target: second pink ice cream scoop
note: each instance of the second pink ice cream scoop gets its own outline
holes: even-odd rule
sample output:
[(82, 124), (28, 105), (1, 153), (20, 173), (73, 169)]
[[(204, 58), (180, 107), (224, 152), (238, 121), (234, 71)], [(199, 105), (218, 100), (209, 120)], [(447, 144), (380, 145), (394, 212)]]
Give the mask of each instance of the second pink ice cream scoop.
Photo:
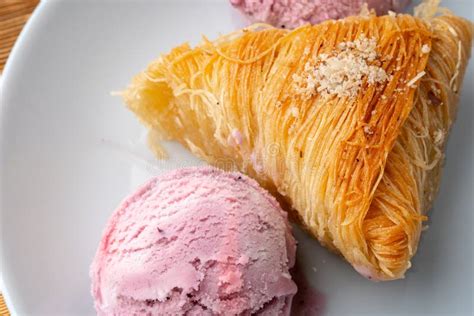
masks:
[(306, 23), (316, 24), (329, 19), (338, 19), (357, 14), (360, 12), (363, 3), (367, 3), (369, 9), (374, 9), (377, 14), (385, 14), (389, 10), (396, 11), (400, 11), (410, 3), (410, 0), (230, 0), (231, 4), (242, 12), (253, 22), (263, 22), (271, 24), (277, 27), (290, 28), (295, 28)]

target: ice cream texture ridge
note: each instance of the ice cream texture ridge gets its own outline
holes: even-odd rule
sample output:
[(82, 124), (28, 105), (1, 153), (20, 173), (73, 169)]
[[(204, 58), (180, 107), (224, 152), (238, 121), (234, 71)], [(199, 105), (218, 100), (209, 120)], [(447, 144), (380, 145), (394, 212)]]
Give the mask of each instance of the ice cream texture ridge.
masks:
[(289, 273), (295, 262), (296, 243), (285, 213), (276, 200), (253, 180), (239, 173), (230, 173), (209, 167), (179, 169), (151, 179), (121, 203), (109, 219), (90, 270), (92, 282), (92, 293), (98, 315), (289, 315), (293, 296), (298, 290)]

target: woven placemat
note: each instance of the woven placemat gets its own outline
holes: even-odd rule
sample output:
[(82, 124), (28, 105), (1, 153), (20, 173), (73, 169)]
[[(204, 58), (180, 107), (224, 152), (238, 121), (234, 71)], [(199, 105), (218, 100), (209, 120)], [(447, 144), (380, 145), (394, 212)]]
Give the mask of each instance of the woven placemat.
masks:
[(24, 25), (30, 16), (39, 1), (40, 0), (0, 0), (0, 72), (3, 71), (4, 66), (14, 44)]

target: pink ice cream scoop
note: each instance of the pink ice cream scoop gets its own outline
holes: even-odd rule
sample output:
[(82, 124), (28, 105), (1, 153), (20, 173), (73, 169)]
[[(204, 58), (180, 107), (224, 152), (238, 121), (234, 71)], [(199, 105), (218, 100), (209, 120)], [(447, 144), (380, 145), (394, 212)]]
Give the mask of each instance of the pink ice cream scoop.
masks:
[(263, 22), (271, 24), (278, 27), (289, 28), (294, 28), (302, 25), (306, 23), (316, 24), (329, 19), (338, 19), (353, 15), (359, 14), (363, 3), (367, 3), (369, 9), (375, 9), (377, 14), (385, 14), (389, 10), (396, 11), (400, 11), (410, 3), (410, 0), (230, 0), (231, 4), (242, 11), (253, 22)]
[(133, 315), (289, 315), (293, 296), (298, 290), (289, 273), (295, 262), (296, 243), (285, 213), (274, 198), (253, 180), (239, 173), (228, 173), (210, 167), (180, 169), (152, 179), (123, 201), (110, 218), (91, 266), (92, 293), (98, 315), (128, 316)]

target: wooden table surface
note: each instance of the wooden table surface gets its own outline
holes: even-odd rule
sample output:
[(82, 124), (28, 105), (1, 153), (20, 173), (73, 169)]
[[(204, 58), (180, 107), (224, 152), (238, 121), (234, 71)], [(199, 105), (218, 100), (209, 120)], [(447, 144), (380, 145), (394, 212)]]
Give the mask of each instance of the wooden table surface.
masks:
[(24, 25), (37, 5), (40, 0), (0, 0), (0, 72), (3, 71), (4, 66), (8, 57), (12, 47), (16, 40)]
[(0, 294), (0, 315), (3, 316), (9, 316), (10, 314), (3, 298), (3, 296), (4, 295)]

